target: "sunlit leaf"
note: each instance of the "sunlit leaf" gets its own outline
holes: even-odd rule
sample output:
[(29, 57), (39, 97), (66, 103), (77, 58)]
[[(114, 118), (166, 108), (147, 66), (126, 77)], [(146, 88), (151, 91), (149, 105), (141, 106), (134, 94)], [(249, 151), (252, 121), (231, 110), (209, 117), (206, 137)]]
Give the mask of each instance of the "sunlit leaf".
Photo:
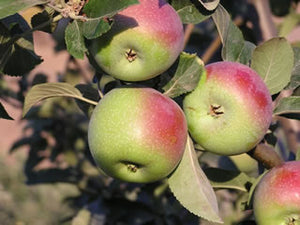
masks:
[(294, 55), (293, 50), (291, 46), (285, 38), (278, 38), (280, 37), (268, 40), (254, 50), (253, 54), (251, 67), (260, 75), (266, 84), (269, 90), (272, 95), (277, 93), (281, 91), (290, 81), (294, 63)]
[(43, 83), (45, 84), (40, 84), (33, 86), (27, 94), (25, 98), (23, 112), (23, 116), (25, 116), (30, 109), (31, 107), (45, 99), (55, 97), (69, 97), (81, 100), (89, 103), (95, 105), (98, 103), (85, 98), (84, 98), (79, 90), (67, 83)]
[(300, 161), (300, 148), (298, 148), (296, 154), (296, 160), (299, 161)]
[(88, 210), (83, 208), (83, 209), (80, 210), (77, 214), (72, 220), (72, 221), (71, 225), (88, 225), (90, 224), (91, 216), (91, 212)]
[(220, 1), (221, 0), (212, 0), (208, 1), (198, 0), (207, 10), (211, 11), (215, 9), (217, 9), (215, 8), (219, 5)]
[(215, 193), (210, 183), (205, 174), (201, 168), (199, 164), (197, 156), (193, 146), (192, 140), (189, 137), (186, 147), (182, 160), (177, 168), (168, 180), (170, 189), (173, 193), (179, 202), (188, 210), (196, 215), (205, 219), (209, 221), (222, 223), (222, 221), (219, 215), (218, 205)]
[(278, 36), (282, 37), (286, 37), (297, 25), (300, 21), (300, 15), (294, 12), (292, 13), (291, 13), (285, 17), (283, 22), (282, 23), (280, 27)]

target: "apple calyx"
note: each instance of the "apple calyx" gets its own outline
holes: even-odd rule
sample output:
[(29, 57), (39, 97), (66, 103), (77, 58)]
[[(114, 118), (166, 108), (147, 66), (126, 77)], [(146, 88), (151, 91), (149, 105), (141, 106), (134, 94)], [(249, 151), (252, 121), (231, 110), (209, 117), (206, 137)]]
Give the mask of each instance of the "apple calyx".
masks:
[(288, 222), (287, 220), (287, 225), (295, 225), (299, 224), (300, 220), (300, 216), (298, 215), (292, 215), (287, 218)]
[(123, 163), (126, 165), (127, 169), (131, 172), (136, 173), (139, 167), (138, 165), (128, 162)]
[(126, 54), (126, 58), (130, 63), (133, 62), (137, 57), (137, 53), (132, 49), (130, 49), (126, 51), (125, 56)]
[(219, 116), (224, 114), (224, 110), (222, 106), (220, 105), (212, 105), (214, 104), (210, 105), (210, 109), (208, 114), (214, 117), (219, 117)]

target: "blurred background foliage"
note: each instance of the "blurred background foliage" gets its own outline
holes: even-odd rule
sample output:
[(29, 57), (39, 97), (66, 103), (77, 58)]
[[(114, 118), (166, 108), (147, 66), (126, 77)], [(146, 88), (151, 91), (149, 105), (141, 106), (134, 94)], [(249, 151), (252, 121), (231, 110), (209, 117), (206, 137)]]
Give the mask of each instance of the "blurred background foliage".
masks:
[[(87, 140), (87, 130), (89, 118), (92, 108), (86, 104), (65, 98), (48, 99), (40, 105), (34, 107), (22, 121), (24, 124), (21, 137), (12, 144), (8, 153), (1, 149), (0, 162), (0, 225), (39, 225), (66, 224), (77, 225), (161, 225), (178, 225), (213, 224), (200, 219), (183, 208), (171, 193), (165, 181), (145, 185), (141, 184), (131, 184), (118, 181), (106, 176), (96, 168), (88, 149)], [(259, 24), (259, 16), (255, 1), (239, 0), (225, 0), (220, 3), (228, 10), (232, 18), (242, 31), (245, 39), (259, 45), (264, 40), (264, 32)], [(215, 26), (210, 18), (192, 28), (190, 36), (185, 51), (198, 54), (206, 63), (221, 60), (221, 46)], [(228, 189), (215, 189), (218, 198), (221, 214), (224, 219), (225, 224), (232, 225), (255, 224), (250, 210), (244, 210), (248, 192)], [(47, 82), (49, 78), (47, 74), (42, 73), (32, 74), (32, 73), (17, 79), (17, 89), (12, 89), (8, 78), (4, 79), (4, 75), (0, 75), (0, 91), (1, 101), (13, 106), (18, 110), (22, 110), (22, 104), (27, 91), (34, 85)], [(93, 70), (89, 67), (86, 73), (79, 61), (68, 56), (64, 72), (52, 77), (52, 81), (63, 81), (75, 85), (81, 82), (86, 83), (78, 88), (91, 99), (98, 100), (97, 85), (92, 79)], [(299, 5), (298, 1), (286, 0), (269, 0), (272, 16), (279, 21), (276, 25), (276, 29), (279, 34), (288, 35), (293, 29), (299, 25), (299, 12), (295, 12)], [(243, 171), (251, 177), (257, 177), (262, 168), (257, 162), (244, 158), (236, 159), (228, 157), (221, 157), (207, 153), (199, 154), (199, 159), (204, 168), (210, 166), (222, 168), (234, 171)], [(286, 159), (295, 158), (295, 143), (286, 134), (282, 128), (269, 139), (276, 139), (276, 150)], [(55, 51), (65, 51), (63, 35), (64, 28), (67, 22), (63, 20), (53, 35), (56, 42)], [(99, 85), (105, 92), (117, 85), (119, 81), (103, 76)], [(144, 83), (148, 86), (156, 87), (161, 80), (153, 79)], [(300, 39), (291, 44), (300, 47)], [(0, 142), (5, 142), (6, 137), (2, 136)]]

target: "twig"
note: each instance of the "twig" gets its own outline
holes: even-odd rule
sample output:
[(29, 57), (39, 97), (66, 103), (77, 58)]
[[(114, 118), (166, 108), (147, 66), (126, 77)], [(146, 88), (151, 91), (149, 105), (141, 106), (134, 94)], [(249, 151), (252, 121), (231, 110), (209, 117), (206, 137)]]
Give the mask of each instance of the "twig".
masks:
[(269, 0), (252, 0), (253, 4), (255, 7), (259, 17), (260, 30), (261, 30), (263, 38), (263, 41), (265, 41), (277, 36), (277, 30), (274, 23), (272, 19), (272, 15), (271, 10), (269, 4)]
[[(201, 58), (205, 64), (211, 59), (214, 54), (218, 49), (222, 43), (221, 44), (221, 40), (220, 35), (218, 35), (209, 46), (204, 53)], [(237, 17), (233, 22), (238, 26), (239, 26), (243, 23), (243, 19), (241, 17)]]
[(276, 166), (278, 166), (284, 163), (283, 159), (281, 158), (273, 148), (272, 146), (265, 144), (258, 144), (254, 149), (250, 150), (247, 154), (251, 156), (253, 158), (262, 163), (265, 168), (270, 169)]
[(195, 26), (194, 24), (188, 24), (185, 29), (184, 38), (184, 46), (186, 46), (190, 38), (192, 33)]

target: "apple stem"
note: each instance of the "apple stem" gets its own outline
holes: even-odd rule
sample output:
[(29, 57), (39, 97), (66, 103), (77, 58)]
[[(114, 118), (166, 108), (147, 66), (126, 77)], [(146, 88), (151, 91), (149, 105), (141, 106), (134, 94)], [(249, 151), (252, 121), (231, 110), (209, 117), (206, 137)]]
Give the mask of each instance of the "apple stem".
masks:
[(249, 155), (253, 158), (262, 163), (262, 164), (266, 169), (270, 169), (276, 166), (282, 165), (284, 162), (282, 158), (279, 155), (274, 149), (272, 146), (265, 144), (258, 144), (257, 146), (248, 152), (246, 153)]

